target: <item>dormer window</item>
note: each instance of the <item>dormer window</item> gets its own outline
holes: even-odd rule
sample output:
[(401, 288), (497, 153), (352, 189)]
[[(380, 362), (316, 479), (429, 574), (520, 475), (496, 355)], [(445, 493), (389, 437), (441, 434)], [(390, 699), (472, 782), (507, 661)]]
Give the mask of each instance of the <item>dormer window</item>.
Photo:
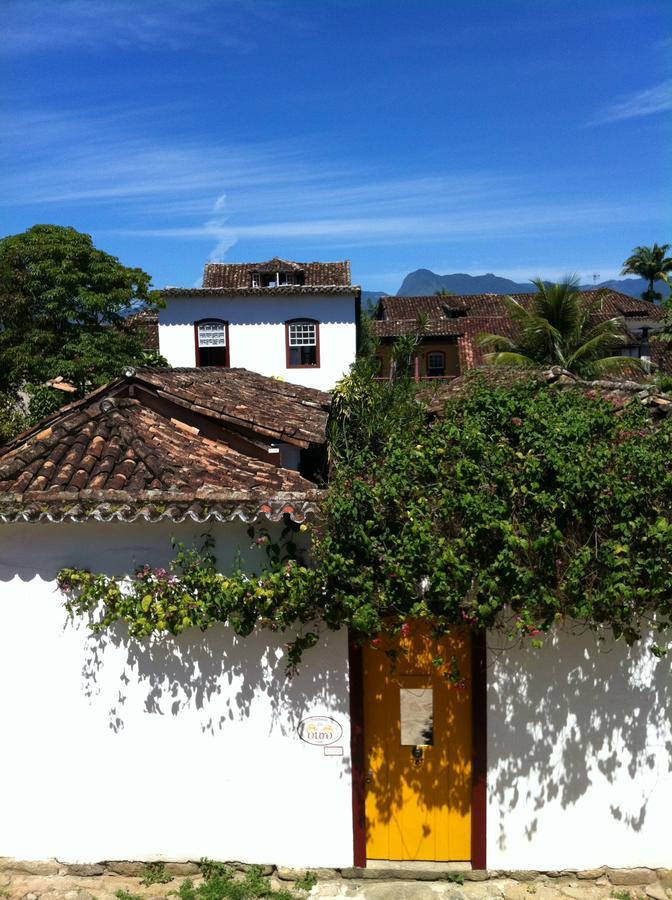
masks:
[(196, 366), (201, 367), (211, 366), (224, 367), (229, 367), (228, 328), (228, 323), (221, 320), (209, 319), (195, 322)]
[(255, 272), (251, 272), (251, 287), (271, 288), (292, 285), (303, 285), (305, 282), (305, 276), (304, 271), (297, 271)]
[(285, 325), (286, 335), (287, 367), (292, 368), (309, 367), (316, 368), (320, 366), (319, 349), (319, 321), (308, 319), (289, 320)]

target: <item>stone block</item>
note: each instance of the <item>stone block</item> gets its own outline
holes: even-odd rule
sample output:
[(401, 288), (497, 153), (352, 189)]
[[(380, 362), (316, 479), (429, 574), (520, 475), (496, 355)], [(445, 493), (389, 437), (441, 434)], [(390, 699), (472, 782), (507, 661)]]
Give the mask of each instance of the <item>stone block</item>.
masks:
[(190, 876), (200, 874), (200, 866), (194, 862), (166, 862), (163, 867), (167, 873), (174, 876)]
[[(437, 895), (431, 885), (412, 881), (400, 881), (390, 882), (381, 883), (368, 883), (361, 890), (361, 896), (367, 900), (437, 900)], [(449, 895), (443, 894), (446, 900), (464, 900), (464, 895), (457, 891), (451, 891)]]
[(576, 873), (576, 878), (583, 880), (595, 880), (599, 878), (604, 875), (606, 871), (606, 867), (602, 867), (593, 869), (585, 870), (581, 870)]
[(55, 875), (59, 873), (60, 865), (55, 859), (47, 860), (24, 861), (6, 857), (0, 858), (0, 871), (6, 870), (33, 875)]
[(282, 881), (294, 881), (305, 878), (307, 870), (303, 869), (297, 869), (279, 866), (276, 871), (276, 877)]
[(606, 873), (612, 885), (642, 885), (654, 883), (657, 879), (657, 875), (653, 870), (646, 868), (613, 869), (609, 868)]
[(528, 900), (529, 897), (527, 884), (512, 880), (507, 882), (504, 888), (504, 896), (505, 900)]
[(106, 869), (105, 865), (100, 863), (92, 864), (69, 864), (65, 863), (60, 866), (59, 874), (63, 874), (73, 876), (85, 877), (98, 876), (105, 874)]
[(672, 869), (666, 868), (662, 868), (657, 870), (657, 877), (662, 886), (667, 889), (672, 889)]
[(653, 884), (646, 887), (645, 892), (647, 896), (653, 900), (668, 900), (666, 889), (659, 884)]
[(506, 873), (506, 877), (519, 882), (528, 882), (537, 880), (539, 873), (533, 870), (511, 870)]
[(463, 874), (465, 881), (478, 882), (490, 880), (494, 875), (487, 870), (466, 870)]
[(135, 861), (108, 861), (106, 864), (108, 871), (126, 877), (142, 877), (146, 869), (146, 863)]

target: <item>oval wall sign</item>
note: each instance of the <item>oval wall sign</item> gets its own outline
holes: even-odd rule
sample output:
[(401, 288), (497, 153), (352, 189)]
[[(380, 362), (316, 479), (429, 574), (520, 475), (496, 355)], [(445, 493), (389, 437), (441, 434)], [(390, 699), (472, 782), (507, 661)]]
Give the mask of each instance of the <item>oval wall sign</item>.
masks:
[(300, 739), (307, 743), (317, 746), (327, 746), (336, 742), (340, 739), (343, 733), (343, 727), (334, 719), (327, 716), (309, 716), (302, 720), (299, 724), (297, 729)]

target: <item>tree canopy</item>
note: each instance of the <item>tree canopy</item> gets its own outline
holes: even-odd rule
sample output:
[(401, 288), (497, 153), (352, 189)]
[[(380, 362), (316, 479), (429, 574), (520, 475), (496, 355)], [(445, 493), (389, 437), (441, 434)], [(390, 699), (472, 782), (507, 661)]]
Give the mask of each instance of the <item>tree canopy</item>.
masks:
[(559, 365), (564, 369), (583, 376), (592, 376), (632, 368), (638, 365), (637, 361), (613, 353), (623, 341), (623, 321), (617, 317), (596, 322), (594, 306), (581, 297), (576, 280), (570, 278), (560, 283), (548, 285), (540, 279), (534, 280), (538, 292), (530, 296), (528, 305), (524, 305), (510, 297), (504, 298), (513, 328), (513, 334), (480, 334), (477, 339), (481, 345), (493, 349), (486, 357), (486, 361), (497, 365), (514, 366), (528, 366)]
[(669, 285), (669, 278), (672, 271), (672, 258), (666, 255), (670, 248), (670, 244), (659, 245), (655, 242), (652, 247), (639, 246), (635, 247), (630, 257), (624, 261), (621, 275), (634, 274), (649, 281), (648, 289), (641, 295), (643, 299), (653, 302), (662, 300), (662, 294), (654, 290), (654, 282), (661, 280)]
[(150, 276), (141, 269), (124, 266), (117, 258), (95, 247), (90, 236), (69, 227), (53, 225), (36, 225), (26, 231), (0, 240), (0, 391), (14, 392), (25, 382), (40, 383), (49, 378), (62, 376), (75, 384), (80, 393), (117, 376), (123, 365), (140, 362), (143, 358), (143, 333), (126, 327), (125, 316), (139, 305), (156, 306), (159, 302), (158, 295), (150, 290)]

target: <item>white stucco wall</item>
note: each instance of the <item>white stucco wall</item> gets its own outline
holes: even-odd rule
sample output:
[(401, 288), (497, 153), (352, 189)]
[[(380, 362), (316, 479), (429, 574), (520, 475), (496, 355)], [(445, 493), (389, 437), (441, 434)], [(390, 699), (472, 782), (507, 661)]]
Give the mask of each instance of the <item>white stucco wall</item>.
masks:
[[(121, 628), (109, 636), (93, 637), (82, 622), (69, 622), (53, 580), (62, 565), (85, 565), (94, 570), (125, 574), (144, 562), (163, 566), (171, 556), (170, 535), (191, 544), (206, 528), (201, 525), (96, 523), (0, 526), (0, 705), (2, 776), (0, 827), (0, 855), (26, 859), (57, 858), (64, 861), (207, 857), (305, 866), (339, 866), (352, 864), (351, 796), (346, 633), (328, 633), (318, 649), (308, 653), (299, 675), (288, 681), (284, 674), (283, 646), (289, 637), (263, 632), (242, 641), (222, 626), (203, 633), (195, 629), (176, 640), (128, 641)], [(343, 757), (324, 755), (323, 749), (301, 742), (295, 729), (301, 717), (311, 714), (330, 714), (343, 726)], [(230, 562), (236, 546), (253, 556), (243, 524), (215, 527), (219, 561)]]
[[(222, 297), (204, 297), (194, 296), (166, 298), (167, 307), (159, 313), (159, 331), (160, 351), (172, 366), (191, 367), (195, 365), (194, 322), (206, 318), (219, 318), (229, 322), (230, 366), (244, 368), (270, 376), (283, 377), (286, 381), (329, 391), (348, 371), (356, 352), (355, 296), (318, 295), (314, 296)], [(317, 319), (320, 324), (320, 368), (286, 368), (285, 321), (302, 317)]]
[[(199, 524), (0, 525), (0, 711), (3, 775), (0, 802), (0, 856), (90, 862), (102, 859), (219, 858), (318, 867), (352, 864), (350, 745), (346, 634), (327, 633), (319, 648), (307, 653), (299, 675), (289, 682), (284, 675), (283, 646), (288, 637), (262, 632), (242, 641), (224, 627), (154, 642), (127, 641), (121, 629), (100, 638), (67, 617), (53, 579), (62, 565), (80, 565), (121, 575), (142, 562), (164, 566), (171, 556), (170, 536), (191, 544), (205, 530)], [(597, 645), (591, 634), (560, 633), (541, 650), (502, 647), (494, 634), (488, 640), (488, 867), (494, 869), (546, 869), (672, 865), (669, 816), (672, 805), (672, 667), (669, 659), (658, 663), (643, 646), (629, 649), (618, 643)], [(308, 714), (329, 714), (343, 726), (343, 757), (331, 757), (299, 740), (295, 726)], [(260, 567), (242, 523), (214, 527), (219, 562), (226, 567), (239, 547), (252, 569)]]
[(489, 868), (553, 870), (566, 868), (672, 866), (672, 841), (669, 822), (672, 805), (672, 660), (657, 661), (643, 644), (629, 649), (621, 642), (597, 643), (593, 635), (569, 630), (560, 633), (542, 649), (503, 649), (496, 636), (491, 636), (488, 666), (488, 794), (487, 859)]

